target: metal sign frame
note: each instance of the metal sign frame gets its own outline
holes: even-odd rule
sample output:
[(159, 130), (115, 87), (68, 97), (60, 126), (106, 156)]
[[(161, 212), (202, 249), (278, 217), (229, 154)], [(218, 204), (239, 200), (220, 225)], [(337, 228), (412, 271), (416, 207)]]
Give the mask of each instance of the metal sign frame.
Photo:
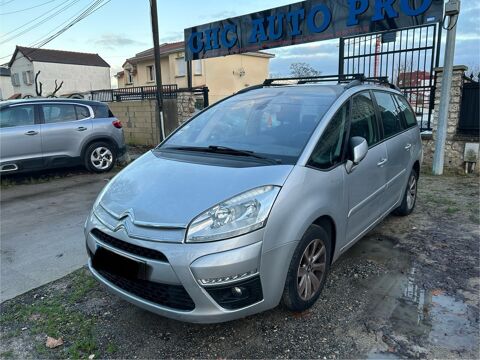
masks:
[(396, 29), (400, 29), (441, 22), (443, 16), (444, 0), (392, 0), (388, 1), (368, 0), (307, 0), (301, 2), (201, 25), (185, 29), (185, 47), (186, 61), (236, 54), (330, 39)]

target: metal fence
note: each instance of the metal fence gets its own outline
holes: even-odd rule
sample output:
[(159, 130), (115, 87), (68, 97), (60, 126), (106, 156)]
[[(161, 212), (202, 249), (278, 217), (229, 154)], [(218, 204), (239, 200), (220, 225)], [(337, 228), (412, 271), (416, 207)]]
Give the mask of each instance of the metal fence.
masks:
[(463, 80), (465, 81), (463, 86), (461, 108), (459, 121), (457, 131), (462, 134), (478, 136), (480, 135), (480, 116), (479, 112), (480, 104), (480, 89), (479, 82), (467, 77)]
[(402, 91), (412, 105), (417, 115), (417, 120), (422, 131), (431, 130), (430, 123), (434, 104), (435, 84), (434, 68), (438, 66), (441, 34), (441, 28), (437, 25), (433, 24), (425, 26), (350, 37), (340, 39), (339, 60), (339, 74), (362, 73), (367, 77), (387, 77), (389, 81), (397, 85)]
[[(105, 102), (124, 101), (139, 100), (156, 99), (156, 86), (139, 86), (141, 87), (136, 87), (112, 89), (100, 90), (91, 91), (90, 95), (92, 100), (97, 101)], [(178, 90), (176, 83), (169, 85), (162, 85), (163, 95), (163, 99), (176, 99)]]

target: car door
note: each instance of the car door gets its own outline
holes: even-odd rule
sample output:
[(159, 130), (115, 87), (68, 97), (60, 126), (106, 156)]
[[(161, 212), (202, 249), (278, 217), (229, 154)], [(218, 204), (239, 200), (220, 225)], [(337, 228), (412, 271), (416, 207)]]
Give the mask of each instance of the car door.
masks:
[(78, 158), (81, 154), (81, 148), (83, 141), (92, 131), (92, 114), (89, 108), (84, 105), (69, 103), (51, 102), (53, 103), (41, 103), (41, 109), (42, 123), (41, 127), (42, 131), (42, 144), (43, 152), (47, 162), (54, 162), (58, 164), (62, 161), (70, 161), (70, 158)]
[(384, 91), (373, 91), (381, 121), (381, 125), (383, 129), (383, 136), (387, 149), (387, 156), (388, 160), (385, 166), (387, 179), (387, 185), (384, 200), (387, 206), (386, 211), (391, 210), (398, 202), (403, 194), (408, 174), (407, 167), (409, 163), (412, 144), (410, 137), (406, 131), (400, 113), (398, 106), (391, 93)]
[(369, 146), (368, 152), (365, 158), (348, 173), (345, 167), (345, 184), (348, 197), (347, 229), (346, 236), (348, 244), (352, 243), (361, 237), (382, 214), (384, 207), (382, 200), (386, 186), (386, 172), (385, 165), (387, 161), (387, 149), (385, 144), (380, 141), (380, 136), (374, 104), (368, 90), (352, 96), (351, 105), (349, 139), (353, 137), (361, 137), (366, 139)]
[(36, 105), (32, 104), (21, 104), (17, 105), (11, 105), (0, 109), (0, 172), (6, 172), (27, 169), (32, 169), (41, 168), (43, 165), (41, 142), (41, 128), (38, 119), (38, 113)]
[[(399, 107), (401, 116), (403, 119), (404, 124), (407, 129), (408, 141), (405, 146), (405, 149), (408, 150), (409, 156), (409, 162), (407, 165), (407, 170), (411, 168), (415, 159), (415, 155), (418, 151), (417, 147), (421, 145), (421, 138), (420, 131), (416, 117), (414, 112), (411, 106), (403, 95), (394, 94), (394, 98), (397, 100), (397, 104)], [(407, 175), (408, 177), (408, 170)]]

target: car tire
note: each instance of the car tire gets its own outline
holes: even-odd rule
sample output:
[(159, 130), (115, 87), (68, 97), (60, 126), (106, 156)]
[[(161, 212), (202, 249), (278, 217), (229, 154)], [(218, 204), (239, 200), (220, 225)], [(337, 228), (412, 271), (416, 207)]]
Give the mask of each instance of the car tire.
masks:
[(116, 152), (113, 146), (106, 142), (94, 142), (88, 146), (85, 152), (84, 161), (85, 167), (90, 171), (98, 173), (108, 172), (113, 168), (115, 164), (117, 159)]
[(418, 178), (418, 174), (416, 170), (412, 169), (411, 173), (410, 173), (405, 192), (403, 196), (402, 202), (400, 206), (394, 210), (394, 214), (400, 216), (406, 216), (412, 213), (415, 207), (416, 202), (417, 198)]
[(282, 298), (282, 302), (286, 308), (292, 311), (301, 312), (311, 307), (316, 301), (320, 295), (325, 283), (330, 266), (331, 248), (331, 239), (327, 232), (321, 226), (311, 225), (306, 232), (297, 246), (293, 255), (288, 271)]

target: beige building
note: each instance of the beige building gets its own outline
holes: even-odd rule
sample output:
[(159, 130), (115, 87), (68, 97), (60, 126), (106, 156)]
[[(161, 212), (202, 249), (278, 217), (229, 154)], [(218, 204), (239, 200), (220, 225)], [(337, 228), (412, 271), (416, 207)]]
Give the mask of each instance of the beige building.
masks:
[[(269, 62), (274, 55), (261, 52), (253, 52), (240, 55), (232, 55), (224, 57), (196, 60), (192, 62), (191, 71), (192, 87), (206, 86), (209, 88), (209, 100), (211, 104), (246, 87), (262, 83), (269, 75)], [(123, 65), (123, 70), (116, 75), (119, 88), (155, 85), (155, 73), (153, 48), (139, 53), (134, 57), (127, 59)], [(184, 46), (183, 42), (164, 44), (160, 46), (162, 84), (176, 84), (180, 88), (188, 88), (188, 79), (187, 62), (185, 61)]]

